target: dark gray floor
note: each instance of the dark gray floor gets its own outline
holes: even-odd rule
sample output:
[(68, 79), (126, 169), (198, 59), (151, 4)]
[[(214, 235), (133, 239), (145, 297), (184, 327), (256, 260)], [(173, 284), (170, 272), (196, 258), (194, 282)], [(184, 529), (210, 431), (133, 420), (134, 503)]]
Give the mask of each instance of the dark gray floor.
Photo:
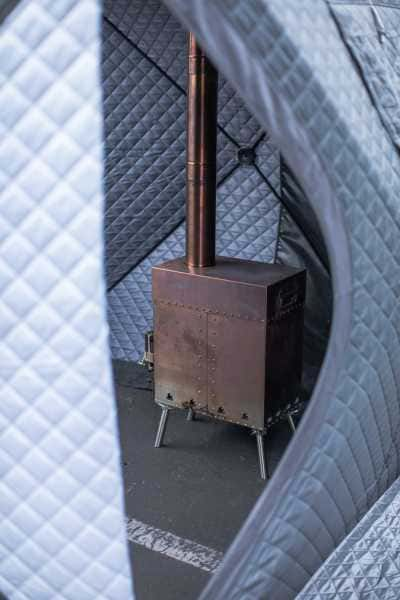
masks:
[[(222, 552), (227, 549), (266, 484), (259, 479), (256, 442), (247, 429), (202, 418), (191, 422), (186, 421), (185, 414), (179, 411), (171, 414), (164, 442), (166, 446), (154, 450), (153, 443), (161, 410), (152, 401), (151, 382), (145, 369), (131, 363), (115, 361), (114, 372), (124, 466), (127, 512), (129, 517)], [(137, 600), (195, 600), (210, 576), (206, 572), (130, 543), (134, 569)], [(272, 472), (290, 439), (290, 429), (285, 423), (271, 430), (267, 446), (269, 467)]]

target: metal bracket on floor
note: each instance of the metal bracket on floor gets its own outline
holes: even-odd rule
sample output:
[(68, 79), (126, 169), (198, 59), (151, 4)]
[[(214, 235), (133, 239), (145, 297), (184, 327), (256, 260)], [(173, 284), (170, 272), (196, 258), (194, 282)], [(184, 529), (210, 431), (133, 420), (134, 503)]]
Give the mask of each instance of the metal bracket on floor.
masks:
[[(175, 408), (165, 404), (157, 403), (160, 407), (162, 412), (161, 413), (160, 419), (156, 435), (154, 446), (156, 448), (160, 448), (163, 444), (163, 440), (166, 429), (167, 424), (169, 415), (169, 412)], [(187, 414), (187, 421), (195, 421), (195, 413), (192, 408), (189, 408)]]
[(259, 462), (260, 473), (261, 479), (265, 480), (269, 478), (269, 471), (268, 466), (264, 444), (264, 436), (266, 435), (265, 431), (259, 430), (252, 430), (252, 435), (256, 436), (257, 445)]
[(168, 419), (169, 413), (171, 409), (169, 406), (163, 404), (159, 404), (162, 411), (161, 414), (159, 425), (158, 427), (154, 445), (155, 448), (160, 448), (163, 442), (165, 432)]

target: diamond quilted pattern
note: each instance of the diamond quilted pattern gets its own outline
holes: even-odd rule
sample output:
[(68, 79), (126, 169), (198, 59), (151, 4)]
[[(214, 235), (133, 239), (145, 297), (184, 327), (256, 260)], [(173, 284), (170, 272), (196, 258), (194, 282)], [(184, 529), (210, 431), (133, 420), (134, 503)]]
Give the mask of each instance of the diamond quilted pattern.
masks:
[(362, 72), (366, 83), (384, 124), (396, 145), (400, 147), (400, 69), (398, 57), (400, 52), (400, 46), (398, 38), (400, 23), (400, 10), (400, 6), (397, 2), (386, 5), (378, 2), (376, 7), (370, 0), (365, 0), (356, 7), (350, 3), (340, 2), (331, 2), (331, 8), (351, 52)]
[(223, 130), (236, 141), (238, 145), (247, 146), (254, 146), (262, 134), (262, 129), (258, 123), (245, 106), (243, 102), (229, 83), (222, 77), (220, 76), (218, 96), (218, 110), (219, 112), (218, 121)]
[(267, 134), (263, 134), (262, 136), (257, 142), (255, 146), (256, 158), (256, 165), (263, 176), (276, 192), (277, 196), (281, 196), (281, 183), (280, 160), (280, 155), (278, 150), (270, 138)]
[[(399, 214), (400, 168), (398, 153), (342, 40), (326, 2), (319, 0), (221, 0), (215, 3), (208, 0), (166, 0), (205, 44), (208, 52), (239, 90), (252, 90), (246, 100), (276, 142), (305, 190), (321, 225), (333, 270), (335, 315), (329, 350), (312, 400), (299, 431), (243, 531), (203, 597), (216, 599), (294, 598), (317, 569), (399, 475), (399, 406), (400, 372), (394, 359), (400, 352), (400, 315), (398, 307), (400, 268)], [(382, 2), (395, 11), (397, 2)], [(366, 3), (352, 2), (357, 10)]]
[[(185, 176), (184, 169), (185, 135), (185, 97), (164, 76), (158, 69), (154, 68), (116, 31), (105, 22), (103, 28), (105, 38), (103, 63), (106, 148), (106, 192), (107, 196), (106, 221), (107, 272), (110, 284), (116, 281), (139, 259), (153, 248), (154, 244), (165, 237), (183, 218)], [(162, 224), (155, 237), (154, 232), (160, 220)]]
[(179, 23), (160, 0), (147, 0), (143, 2), (136, 0), (104, 0), (104, 15), (150, 59), (162, 69), (175, 82), (184, 90), (186, 86), (186, 72), (185, 65), (186, 33)]
[(400, 594), (400, 567), (398, 559), (400, 549), (399, 545), (400, 535), (400, 481), (398, 479), (365, 516), (360, 523), (349, 535), (315, 575), (302, 593), (298, 596), (299, 600), (323, 599), (328, 600), (344, 600), (366, 598), (373, 600), (396, 600)]
[[(219, 188), (217, 216), (217, 250), (219, 254), (272, 262), (275, 252), (280, 206), (278, 200), (271, 193), (261, 177), (253, 167), (239, 169)], [(183, 224), (172, 234), (150, 255), (123, 279), (108, 295), (108, 310), (111, 333), (110, 343), (113, 357), (128, 360), (138, 360), (143, 351), (143, 334), (152, 327), (153, 314), (151, 294), (151, 268), (155, 265), (183, 254), (185, 250), (185, 229)]]
[(99, 6), (94, 0), (53, 2), (49, 0), (22, 0), (1, 25), (0, 46), (0, 244), (0, 327), (2, 342), (0, 349), (0, 373), (2, 396), (0, 415), (0, 590), (9, 599), (127, 599), (132, 597), (129, 566), (124, 528), (122, 491), (117, 430), (109, 364), (101, 266), (102, 258), (101, 187), (102, 169), (100, 103)]

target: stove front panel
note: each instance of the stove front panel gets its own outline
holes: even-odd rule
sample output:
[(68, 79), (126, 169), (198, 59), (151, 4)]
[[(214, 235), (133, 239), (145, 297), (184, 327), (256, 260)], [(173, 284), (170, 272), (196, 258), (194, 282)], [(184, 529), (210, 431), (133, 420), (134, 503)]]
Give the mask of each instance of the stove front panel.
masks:
[(259, 429), (264, 428), (266, 345), (266, 319), (267, 299), (266, 288), (244, 279), (237, 281), (228, 280), (222, 273), (215, 277), (215, 270), (211, 270), (211, 276), (191, 274), (164, 267), (153, 269), (153, 294), (155, 318), (154, 349), (155, 397), (156, 402), (178, 408), (190, 408), (224, 420)]
[(154, 343), (155, 361), (154, 365), (155, 387), (155, 401), (181, 408), (207, 409), (207, 313), (156, 299), (154, 321), (155, 326)]
[[(220, 315), (208, 314), (208, 408), (210, 413), (217, 417), (249, 427), (260, 429), (264, 428), (265, 380), (265, 321), (248, 320)], [(249, 288), (249, 295), (253, 288)]]

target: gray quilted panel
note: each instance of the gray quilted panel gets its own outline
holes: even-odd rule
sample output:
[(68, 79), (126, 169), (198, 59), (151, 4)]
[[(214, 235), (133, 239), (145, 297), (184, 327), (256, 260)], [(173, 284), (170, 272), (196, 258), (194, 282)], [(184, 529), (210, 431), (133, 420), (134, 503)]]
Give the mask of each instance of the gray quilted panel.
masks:
[[(280, 208), (280, 203), (269, 190), (259, 173), (252, 167), (244, 167), (235, 171), (218, 190), (217, 249), (220, 254), (270, 262), (274, 259)], [(137, 360), (143, 352), (143, 333), (152, 327), (151, 274), (151, 267), (165, 260), (184, 254), (185, 236), (185, 229), (183, 224), (161, 244), (117, 285), (108, 294), (108, 311), (111, 334), (110, 341), (113, 358)]]
[[(247, 109), (242, 100), (229, 83), (220, 75), (218, 95), (218, 124), (222, 127), (224, 132), (234, 140), (238, 146), (255, 146), (262, 134), (262, 129), (256, 120)], [(184, 71), (186, 73), (186, 65), (182, 64)]]
[[(294, 598), (330, 554), (399, 475), (400, 427), (400, 371), (395, 359), (400, 353), (400, 313), (398, 301), (400, 290), (400, 167), (398, 153), (348, 52), (325, 1), (319, 0), (171, 0), (166, 2), (198, 36), (210, 56), (238, 90), (247, 90), (247, 103), (278, 146), (310, 200), (326, 241), (333, 279), (334, 318), (327, 355), (310, 404), (297, 433), (268, 486), (203, 597), (215, 600), (269, 598), (286, 600)], [(353, 9), (364, 10), (359, 3)]]
[(110, 286), (117, 281), (175, 227), (183, 219), (185, 176), (184, 165), (185, 143), (185, 97), (170, 81), (109, 24), (103, 23), (103, 61), (106, 173), (106, 220), (105, 227), (107, 280)]
[(330, 3), (331, 7), (344, 38), (363, 75), (364, 80), (372, 96), (384, 124), (396, 145), (400, 148), (400, 64), (399, 60), (400, 48), (399, 32), (400, 28), (400, 3), (395, 0), (391, 2), (372, 2), (372, 0), (361, 0), (355, 5), (347, 0), (337, 0)]
[(171, 14), (160, 0), (104, 0), (103, 14), (145, 55), (153, 62), (184, 90), (186, 86), (185, 54), (186, 50), (186, 33), (176, 18)]
[(0, 289), (0, 392), (0, 592), (10, 600), (113, 600), (132, 599), (129, 562), (125, 534), (119, 447), (107, 342), (102, 269), (102, 156), (100, 91), (99, 4), (94, 0), (22, 0), (1, 25), (0, 36)]
[(385, 494), (376, 503), (359, 524), (313, 577), (303, 592), (297, 598), (301, 600), (398, 600), (400, 592), (400, 481), (398, 478)]

